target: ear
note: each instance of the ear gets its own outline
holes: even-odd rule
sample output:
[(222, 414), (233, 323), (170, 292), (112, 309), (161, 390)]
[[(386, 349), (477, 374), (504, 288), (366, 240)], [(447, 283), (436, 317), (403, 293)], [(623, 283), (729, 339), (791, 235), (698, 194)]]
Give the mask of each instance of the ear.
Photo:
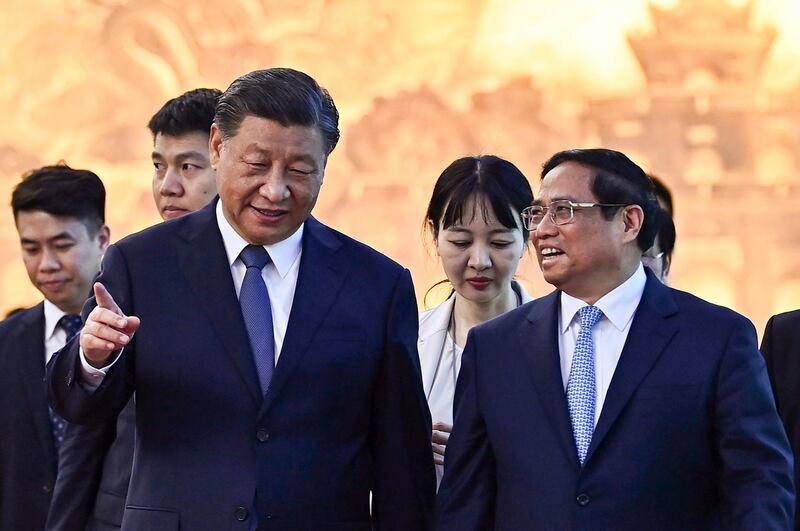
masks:
[(220, 159), (220, 154), (222, 147), (222, 136), (216, 124), (212, 122), (209, 138), (209, 161), (212, 167), (215, 171)]
[(624, 235), (624, 241), (627, 242), (636, 240), (644, 222), (644, 214), (642, 208), (638, 205), (629, 205), (624, 207), (622, 213), (622, 219)]
[(110, 230), (107, 225), (103, 225), (98, 232), (97, 239), (100, 245), (102, 251), (105, 252), (110, 242)]

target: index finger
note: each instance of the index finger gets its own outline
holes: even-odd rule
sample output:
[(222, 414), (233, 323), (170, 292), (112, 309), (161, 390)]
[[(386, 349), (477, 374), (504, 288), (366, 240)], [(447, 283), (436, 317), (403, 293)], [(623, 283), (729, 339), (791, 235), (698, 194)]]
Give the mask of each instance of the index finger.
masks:
[(98, 307), (110, 310), (119, 315), (124, 315), (121, 311), (111, 295), (102, 283), (96, 281), (93, 286), (95, 298)]

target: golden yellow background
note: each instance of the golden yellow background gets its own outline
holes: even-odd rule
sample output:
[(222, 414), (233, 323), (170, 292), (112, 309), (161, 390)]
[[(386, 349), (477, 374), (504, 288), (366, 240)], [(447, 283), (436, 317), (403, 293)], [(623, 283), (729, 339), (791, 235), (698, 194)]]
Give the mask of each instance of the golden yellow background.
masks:
[[(108, 218), (114, 240), (158, 221), (149, 190), (151, 140), (145, 124), (164, 101), (188, 89), (204, 86), (224, 89), (237, 76), (252, 69), (281, 65), (306, 70), (331, 91), (341, 112), (342, 141), (331, 159), (316, 213), (318, 218), (376, 247), (411, 268), (419, 294), (442, 276), (434, 255), (423, 246), (422, 217), (433, 182), (448, 162), (464, 154), (495, 153), (513, 160), (535, 185), (541, 163), (553, 152), (570, 147), (599, 145), (621, 149), (670, 184), (675, 191), (678, 238), (671, 283), (746, 314), (761, 328), (771, 313), (800, 306), (800, 158), (800, 33), (793, 27), (800, 18), (800, 3), (793, 0), (609, 0), (404, 0), (234, 0), (228, 1), (0, 0), (0, 107), (0, 195), (7, 206), (12, 188), (26, 169), (60, 160), (96, 171), (108, 185)], [(39, 296), (29, 285), (21, 262), (10, 208), (0, 213), (0, 311), (36, 302)], [(548, 292), (532, 256), (524, 258), (520, 272), (538, 296)]]

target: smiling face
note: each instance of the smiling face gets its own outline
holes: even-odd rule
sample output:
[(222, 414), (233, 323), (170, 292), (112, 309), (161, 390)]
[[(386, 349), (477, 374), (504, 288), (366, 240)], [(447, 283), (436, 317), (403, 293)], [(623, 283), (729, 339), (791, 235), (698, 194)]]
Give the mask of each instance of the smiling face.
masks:
[(208, 203), (216, 194), (216, 186), (215, 173), (210, 163), (208, 150), (209, 138), (208, 134), (196, 132), (175, 136), (159, 133), (155, 135), (152, 157), (154, 168), (152, 187), (153, 197), (162, 219), (172, 219), (200, 209)]
[[(518, 226), (513, 229), (507, 228), (498, 221), (491, 206), (480, 199), (473, 197), (466, 202), (463, 210), (465, 218), (449, 227), (440, 228), (436, 241), (436, 247), (448, 279), (458, 294), (468, 300), (477, 303), (489, 303), (509, 292), (511, 279), (515, 273), (525, 247), (519, 213), (514, 216), (518, 221)], [(484, 208), (486, 212), (486, 221), (482, 213)]]
[(294, 125), (287, 127), (268, 119), (248, 115), (242, 122), (235, 136), (224, 140), (216, 126), (212, 126), (211, 139), (211, 162), (217, 169), (217, 183), (225, 217), (242, 237), (251, 244), (266, 245), (282, 241), (295, 232), (310, 214), (316, 202), (323, 179), (327, 159), (322, 135), (318, 128)]
[[(641, 256), (636, 240), (643, 219), (640, 207), (633, 205), (616, 210), (611, 219), (606, 219), (599, 207), (574, 211), (573, 222), (563, 225), (555, 225), (548, 214), (531, 234), (539, 263), (544, 277), (547, 282), (569, 294), (591, 304), (626, 280), (633, 272), (638, 264)], [(558, 199), (566, 199), (576, 202), (598, 202), (590, 188), (596, 169), (570, 161), (558, 165), (545, 175), (536, 203), (545, 206)]]
[(45, 297), (63, 311), (72, 314), (78, 314), (89, 294), (94, 277), (98, 273), (102, 256), (109, 242), (109, 230), (104, 226), (93, 236), (83, 222), (74, 218), (56, 217), (44, 211), (33, 210), (18, 212), (16, 224), (20, 239), (24, 264), (31, 282)]

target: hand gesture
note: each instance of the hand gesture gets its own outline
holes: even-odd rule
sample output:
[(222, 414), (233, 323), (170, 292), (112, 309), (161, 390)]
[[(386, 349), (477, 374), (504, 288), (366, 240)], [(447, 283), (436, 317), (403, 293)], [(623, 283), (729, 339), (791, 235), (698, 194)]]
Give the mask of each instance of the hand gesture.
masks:
[(437, 422), (433, 424), (432, 439), (432, 446), (435, 464), (440, 465), (444, 465), (444, 455), (449, 436), (452, 430), (452, 424), (448, 424), (443, 422)]
[(108, 361), (112, 354), (127, 345), (140, 325), (140, 318), (133, 316), (125, 316), (103, 284), (96, 282), (93, 287), (97, 306), (90, 313), (80, 334), (80, 345), (88, 363), (97, 368), (101, 368), (108, 364)]

